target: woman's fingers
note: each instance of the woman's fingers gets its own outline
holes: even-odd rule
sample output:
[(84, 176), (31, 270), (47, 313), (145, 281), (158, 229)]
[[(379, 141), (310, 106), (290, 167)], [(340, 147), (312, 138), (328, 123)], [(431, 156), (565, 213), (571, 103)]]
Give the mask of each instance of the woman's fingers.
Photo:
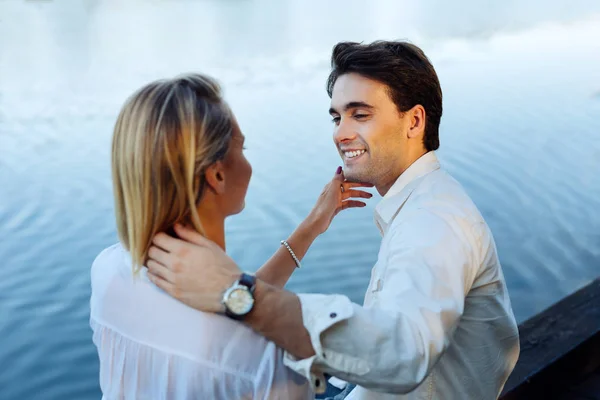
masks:
[(341, 209), (344, 210), (350, 208), (357, 208), (364, 207), (367, 205), (364, 202), (355, 200), (345, 200), (347, 201), (343, 201), (342, 204)]
[(344, 184), (346, 188), (365, 187), (374, 187), (374, 185), (369, 183), (357, 182), (344, 182)]
[(343, 169), (340, 165), (336, 170), (336, 173), (334, 174), (333, 181), (339, 181), (343, 182), (345, 180), (344, 176)]
[(373, 196), (371, 193), (364, 191), (360, 190), (348, 189), (342, 193), (342, 199), (345, 200), (349, 198), (365, 198), (369, 199)]

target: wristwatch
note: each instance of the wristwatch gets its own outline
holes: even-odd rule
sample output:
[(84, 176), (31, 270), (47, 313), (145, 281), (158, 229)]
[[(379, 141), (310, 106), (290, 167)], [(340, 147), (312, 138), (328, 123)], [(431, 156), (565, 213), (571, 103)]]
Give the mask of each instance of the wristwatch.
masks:
[(254, 293), (256, 281), (255, 276), (246, 273), (242, 273), (239, 279), (229, 288), (224, 293), (222, 301), (225, 307), (225, 314), (229, 317), (236, 320), (241, 320), (252, 310), (254, 303)]

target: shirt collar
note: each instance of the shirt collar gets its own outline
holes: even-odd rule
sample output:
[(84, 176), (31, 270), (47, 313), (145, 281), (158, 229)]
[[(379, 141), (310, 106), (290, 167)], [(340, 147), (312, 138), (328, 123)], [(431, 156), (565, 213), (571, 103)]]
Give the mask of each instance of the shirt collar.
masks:
[(404, 171), (399, 177), (375, 208), (375, 222), (383, 235), (391, 222), (417, 185), (422, 177), (440, 168), (438, 159), (434, 151), (430, 151), (419, 158)]

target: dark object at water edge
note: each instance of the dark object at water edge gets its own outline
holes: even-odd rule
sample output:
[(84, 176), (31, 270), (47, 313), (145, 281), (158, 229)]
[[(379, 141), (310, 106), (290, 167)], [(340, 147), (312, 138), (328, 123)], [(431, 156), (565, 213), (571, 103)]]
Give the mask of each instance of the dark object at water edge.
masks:
[(501, 400), (541, 399), (600, 399), (600, 278), (519, 325), (521, 350), (519, 361), (505, 386)]

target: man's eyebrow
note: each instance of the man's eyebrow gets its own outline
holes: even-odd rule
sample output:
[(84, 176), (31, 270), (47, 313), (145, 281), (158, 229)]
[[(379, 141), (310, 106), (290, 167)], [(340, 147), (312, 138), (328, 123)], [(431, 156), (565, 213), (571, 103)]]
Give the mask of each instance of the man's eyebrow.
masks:
[[(347, 103), (343, 108), (344, 112), (352, 109), (359, 108), (374, 109), (375, 107), (367, 103), (360, 101), (354, 101)], [(340, 114), (337, 110), (332, 107), (329, 110), (329, 114), (335, 114), (333, 113)]]

